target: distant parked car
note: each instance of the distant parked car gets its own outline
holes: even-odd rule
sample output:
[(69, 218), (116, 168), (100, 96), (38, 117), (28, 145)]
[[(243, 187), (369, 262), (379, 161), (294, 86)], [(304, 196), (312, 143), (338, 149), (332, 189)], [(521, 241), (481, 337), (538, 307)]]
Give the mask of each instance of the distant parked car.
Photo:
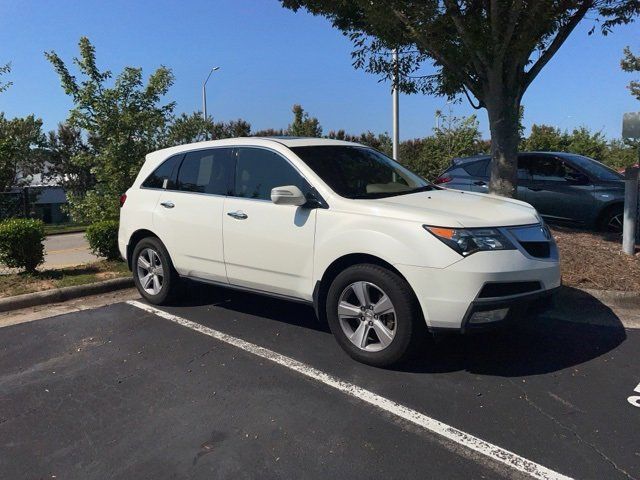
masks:
[[(624, 193), (624, 177), (614, 170), (591, 158), (576, 154), (556, 152), (523, 152), (518, 155), (518, 177), (517, 198), (534, 206), (544, 219), (553, 222), (571, 224), (589, 228), (615, 232), (622, 232)], [(476, 156), (464, 158), (454, 159), (451, 166), (436, 179), (435, 183), (453, 189), (488, 193), (490, 156)]]

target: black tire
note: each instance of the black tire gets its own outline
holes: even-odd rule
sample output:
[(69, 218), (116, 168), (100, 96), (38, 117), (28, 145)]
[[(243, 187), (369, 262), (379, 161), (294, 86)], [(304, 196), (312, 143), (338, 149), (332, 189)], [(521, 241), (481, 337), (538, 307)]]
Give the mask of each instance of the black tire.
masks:
[[(180, 277), (174, 268), (167, 250), (159, 239), (155, 237), (146, 237), (138, 242), (135, 247), (131, 263), (134, 281), (137, 288), (142, 297), (150, 303), (157, 305), (164, 305), (175, 299), (178, 293), (180, 281)], [(156, 295), (152, 293), (142, 285), (139, 271), (138, 260), (142, 254), (144, 260), (149, 261), (148, 254), (149, 250), (156, 252), (159, 261), (162, 267), (162, 276), (161, 287)]]
[[(347, 268), (334, 279), (328, 290), (326, 304), (326, 315), (331, 330), (339, 345), (353, 358), (363, 363), (381, 367), (389, 366), (402, 362), (423, 343), (426, 331), (426, 326), (417, 301), (411, 288), (403, 278), (386, 268), (373, 264), (359, 264)], [(341, 300), (345, 301), (345, 295), (352, 295), (350, 289), (360, 282), (365, 282), (370, 293), (381, 292), (389, 298), (394, 309), (393, 320), (393, 337), (389, 344), (377, 351), (367, 351), (353, 343), (345, 331), (352, 327), (354, 338), (356, 329), (360, 328), (359, 322), (370, 325), (375, 321), (368, 317), (352, 318), (348, 315), (341, 320), (338, 314), (338, 306)], [(369, 334), (373, 345), (366, 345), (368, 339), (364, 338), (365, 348), (378, 348), (383, 344), (380, 340), (376, 346), (375, 341), (378, 337), (377, 330)], [(355, 301), (348, 301), (350, 305), (355, 305)], [(374, 317), (381, 320), (384, 315)], [(368, 332), (375, 328), (370, 326)]]
[(600, 221), (598, 226), (599, 230), (606, 232), (617, 233), (622, 233), (622, 229), (623, 205), (613, 205), (605, 210), (601, 216)]

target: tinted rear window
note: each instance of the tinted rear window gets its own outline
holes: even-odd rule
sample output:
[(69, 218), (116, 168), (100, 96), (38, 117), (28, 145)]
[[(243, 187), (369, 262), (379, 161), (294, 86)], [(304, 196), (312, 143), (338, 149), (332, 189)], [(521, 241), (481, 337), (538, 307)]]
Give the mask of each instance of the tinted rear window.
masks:
[(175, 155), (166, 160), (158, 167), (154, 171), (143, 183), (141, 187), (150, 188), (163, 188), (164, 181), (168, 179), (167, 186), (168, 189), (175, 188), (174, 181), (174, 171), (182, 158), (183, 154)]
[(467, 164), (462, 165), (462, 167), (469, 175), (477, 177), (483, 177), (487, 176), (487, 171), (489, 163), (489, 159), (485, 159), (483, 160), (471, 162)]

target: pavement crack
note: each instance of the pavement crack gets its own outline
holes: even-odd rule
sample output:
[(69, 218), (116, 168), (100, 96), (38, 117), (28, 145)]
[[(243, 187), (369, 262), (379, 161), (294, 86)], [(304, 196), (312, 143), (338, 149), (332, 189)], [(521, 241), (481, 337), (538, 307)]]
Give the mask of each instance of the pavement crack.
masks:
[(547, 412), (533, 401), (529, 397), (526, 391), (522, 386), (510, 379), (507, 380), (515, 387), (522, 392), (523, 398), (525, 401), (539, 413), (550, 420), (559, 427), (569, 432), (581, 443), (589, 447), (600, 456), (603, 460), (611, 465), (615, 470), (623, 475), (630, 480), (636, 480), (636, 478), (631, 476), (629, 473), (622, 468), (612, 459), (608, 456), (594, 444), (585, 439), (574, 429), (564, 424), (553, 415)]
[(195, 356), (188, 361), (187, 364), (188, 365), (192, 364), (196, 359), (205, 357), (207, 355), (217, 348), (216, 347), (215, 345), (209, 349), (201, 354), (197, 356)]

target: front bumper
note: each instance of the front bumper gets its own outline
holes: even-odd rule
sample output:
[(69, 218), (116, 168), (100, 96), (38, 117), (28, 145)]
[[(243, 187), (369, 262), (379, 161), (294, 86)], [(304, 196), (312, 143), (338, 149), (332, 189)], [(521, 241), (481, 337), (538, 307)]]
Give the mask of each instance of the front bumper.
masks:
[[(548, 290), (541, 290), (528, 293), (496, 298), (478, 298), (470, 304), (462, 322), (460, 333), (468, 333), (474, 331), (484, 330), (513, 319), (515, 315), (522, 313), (531, 305), (535, 303), (545, 308), (549, 306), (551, 298), (559, 291), (560, 287), (556, 287)], [(502, 318), (494, 321), (486, 322), (474, 322), (474, 320), (479, 313), (501, 311), (505, 309), (508, 313)]]
[[(560, 265), (557, 257), (543, 260), (526, 257), (518, 250), (478, 252), (445, 268), (433, 268), (399, 264), (395, 266), (405, 278), (413, 289), (421, 306), (426, 323), (430, 329), (442, 329), (464, 331), (469, 329), (468, 324), (473, 314), (479, 311), (503, 308), (512, 308), (518, 305), (525, 305), (539, 298), (552, 294), (561, 284)], [(500, 285), (515, 287), (504, 291), (487, 289), (487, 285)], [(518, 286), (536, 284), (535, 288), (519, 289)]]

